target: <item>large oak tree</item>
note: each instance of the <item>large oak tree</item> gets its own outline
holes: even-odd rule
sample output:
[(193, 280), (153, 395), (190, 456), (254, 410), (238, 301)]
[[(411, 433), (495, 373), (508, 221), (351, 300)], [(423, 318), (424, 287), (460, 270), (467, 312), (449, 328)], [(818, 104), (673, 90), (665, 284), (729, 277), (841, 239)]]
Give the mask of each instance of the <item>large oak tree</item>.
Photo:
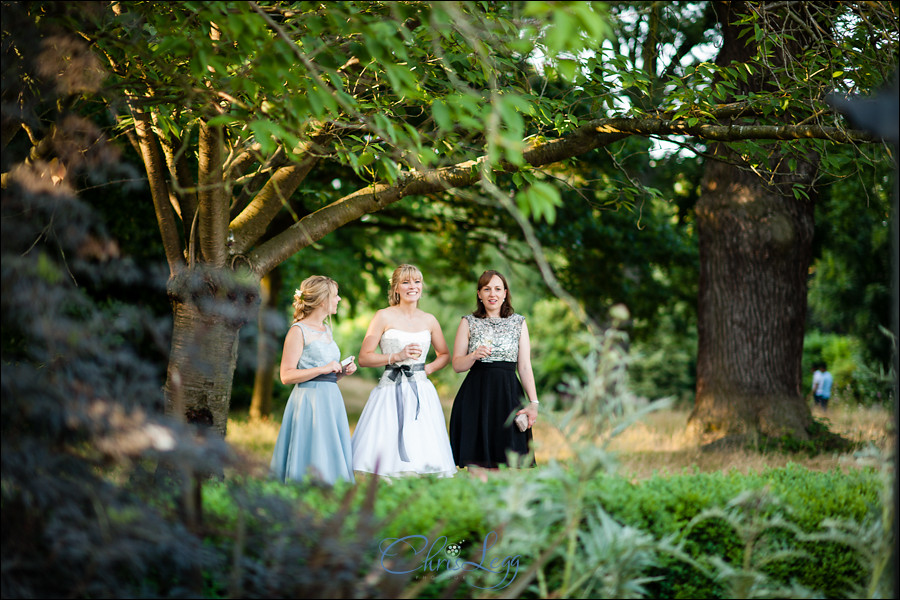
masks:
[[(672, 70), (664, 73), (655, 66), (667, 47), (648, 34), (640, 57), (623, 54), (609, 34), (606, 3), (572, 2), (473, 3), (375, 2), (293, 3), (220, 2), (103, 4), (92, 20), (87, 13), (64, 13), (58, 23), (60, 35), (45, 39), (46, 50), (59, 56), (58, 75), (65, 75), (71, 48), (90, 49), (109, 74), (104, 89), (90, 99), (103, 101), (142, 157), (170, 272), (168, 291), (175, 316), (166, 391), (168, 412), (209, 411), (219, 431), (225, 431), (240, 328), (256, 314), (261, 278), (283, 261), (346, 224), (411, 196), (445, 197), (450, 190), (468, 189), (516, 215), (531, 240), (527, 217), (551, 218), (561, 199), (545, 169), (635, 136), (670, 138), (703, 154), (712, 143), (735, 147), (747, 174), (770, 162), (774, 147), (787, 164), (837, 144), (876, 142), (872, 135), (848, 129), (823, 101), (831, 89), (862, 92), (880, 83), (896, 51), (896, 15), (890, 3), (842, 3), (824, 18), (833, 22), (804, 46), (804, 57), (825, 56), (821, 69), (801, 72), (771, 57), (787, 44), (786, 33), (750, 12), (725, 22), (753, 35), (760, 52), (711, 65), (676, 44)], [(335, 165), (353, 169), (363, 184), (351, 191), (337, 189), (323, 202), (303, 184), (333, 171)], [(665, 22), (661, 3), (619, 3), (652, 32)], [(861, 67), (840, 78), (831, 66), (856, 43)], [(50, 3), (27, 3), (34, 18), (48, 18)], [(731, 341), (767, 346), (777, 342), (764, 337)], [(743, 86), (748, 80), (768, 82), (775, 77), (776, 85)], [(4, 122), (4, 148), (15, 130)], [(797, 193), (810, 196), (809, 181), (803, 180)], [(670, 3), (675, 8), (689, 12), (695, 4)], [(87, 42), (72, 47), (72, 34)], [(700, 312), (721, 308), (704, 302)], [(801, 3), (783, 3), (800, 12)], [(751, 302), (740, 310), (756, 311)]]

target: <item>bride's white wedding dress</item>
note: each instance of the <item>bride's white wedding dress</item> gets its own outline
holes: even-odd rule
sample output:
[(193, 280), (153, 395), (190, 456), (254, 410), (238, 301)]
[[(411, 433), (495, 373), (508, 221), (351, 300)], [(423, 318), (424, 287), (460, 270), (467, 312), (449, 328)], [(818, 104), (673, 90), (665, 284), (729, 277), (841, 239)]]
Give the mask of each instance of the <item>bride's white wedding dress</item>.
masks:
[(457, 470), (450, 446), (444, 414), (436, 389), (423, 371), (430, 344), (431, 336), (430, 331), (408, 332), (392, 328), (384, 332), (379, 344), (382, 354), (399, 353), (407, 344), (416, 343), (424, 350), (418, 359), (410, 359), (386, 367), (377, 387), (372, 391), (356, 426), (352, 439), (353, 470), (388, 476), (411, 474), (431, 474), (441, 476), (453, 476)]

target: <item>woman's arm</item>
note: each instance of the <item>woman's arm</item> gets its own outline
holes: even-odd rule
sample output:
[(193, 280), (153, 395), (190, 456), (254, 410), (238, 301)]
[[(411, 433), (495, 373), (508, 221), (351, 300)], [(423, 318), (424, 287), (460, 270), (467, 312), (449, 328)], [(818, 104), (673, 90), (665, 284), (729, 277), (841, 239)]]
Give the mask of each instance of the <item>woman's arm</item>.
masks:
[(382, 309), (376, 312), (368, 328), (361, 346), (358, 358), (359, 365), (363, 367), (383, 367), (391, 363), (392, 356), (385, 354), (379, 354), (376, 351), (385, 328), (385, 317)]
[(286, 335), (280, 368), (280, 377), (282, 384), (291, 385), (308, 381), (320, 375), (331, 373), (340, 373), (342, 369), (339, 362), (334, 361), (322, 366), (305, 369), (298, 369), (297, 366), (304, 348), (304, 340), (302, 332), (299, 327), (292, 326)]
[(527, 413), (529, 420), (529, 427), (532, 427), (537, 418), (538, 410), (538, 401), (530, 354), (530, 341), (527, 324), (523, 321), (519, 342), (517, 369), (526, 397), (529, 401), (528, 406), (518, 411), (517, 414)]
[(431, 322), (430, 330), (431, 332), (431, 344), (435, 351), (436, 355), (435, 360), (425, 366), (426, 375), (429, 375), (445, 367), (450, 361), (450, 353), (438, 321), (433, 315), (429, 315)]
[(480, 360), (490, 355), (490, 349), (484, 346), (480, 346), (471, 353), (468, 353), (469, 338), (470, 332), (467, 318), (462, 318), (455, 339), (452, 363), (453, 368), (455, 372), (460, 373), (469, 370), (477, 360)]

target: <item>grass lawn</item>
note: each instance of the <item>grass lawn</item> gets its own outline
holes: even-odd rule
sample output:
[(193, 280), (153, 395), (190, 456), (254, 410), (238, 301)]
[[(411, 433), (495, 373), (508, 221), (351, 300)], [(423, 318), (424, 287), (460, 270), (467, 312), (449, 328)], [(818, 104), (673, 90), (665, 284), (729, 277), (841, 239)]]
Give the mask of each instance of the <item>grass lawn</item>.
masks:
[[(780, 467), (790, 463), (799, 464), (811, 469), (826, 471), (836, 468), (851, 468), (867, 464), (868, 459), (859, 453), (822, 455), (811, 457), (804, 454), (786, 454), (778, 452), (759, 453), (745, 449), (706, 451), (686, 439), (685, 426), (689, 413), (689, 408), (674, 408), (653, 412), (612, 440), (609, 448), (617, 454), (620, 464), (620, 473), (634, 479), (645, 479), (656, 473), (680, 473), (685, 469), (705, 472), (739, 470), (745, 472), (752, 470), (758, 472), (769, 467)], [(885, 454), (896, 438), (891, 411), (881, 407), (868, 408), (843, 404), (838, 400), (832, 402), (827, 413), (814, 409), (815, 418), (827, 422), (832, 431), (852, 440), (870, 444)], [(245, 413), (234, 413), (229, 421), (227, 439), (243, 456), (247, 462), (258, 467), (260, 473), (265, 473), (278, 432), (283, 406), (276, 406), (270, 419), (250, 421)], [(539, 420), (535, 427), (536, 457), (539, 464), (553, 458), (565, 460), (568, 446), (558, 431), (545, 420)], [(352, 431), (375, 382), (357, 377), (349, 377), (340, 382)], [(440, 392), (447, 420), (455, 390)]]

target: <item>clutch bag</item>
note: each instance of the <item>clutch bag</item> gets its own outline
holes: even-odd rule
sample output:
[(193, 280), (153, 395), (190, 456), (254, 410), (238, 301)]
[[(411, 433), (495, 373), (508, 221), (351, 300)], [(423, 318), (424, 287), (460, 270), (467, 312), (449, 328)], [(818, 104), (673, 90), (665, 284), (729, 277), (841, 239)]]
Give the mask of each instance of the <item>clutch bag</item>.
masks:
[(514, 421), (519, 430), (522, 432), (526, 431), (528, 428), (528, 416), (525, 414), (521, 414), (516, 417)]

